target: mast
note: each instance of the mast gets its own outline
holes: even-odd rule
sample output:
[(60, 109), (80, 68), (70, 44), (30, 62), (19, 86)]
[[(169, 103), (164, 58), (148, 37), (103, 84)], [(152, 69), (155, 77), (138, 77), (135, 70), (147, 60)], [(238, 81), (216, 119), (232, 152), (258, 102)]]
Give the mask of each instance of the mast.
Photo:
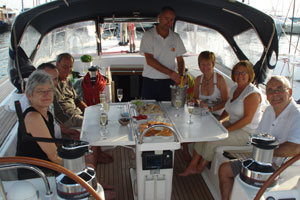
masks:
[(24, 9), (24, 0), (20, 1), (22, 2), (22, 8), (21, 10), (23, 13)]

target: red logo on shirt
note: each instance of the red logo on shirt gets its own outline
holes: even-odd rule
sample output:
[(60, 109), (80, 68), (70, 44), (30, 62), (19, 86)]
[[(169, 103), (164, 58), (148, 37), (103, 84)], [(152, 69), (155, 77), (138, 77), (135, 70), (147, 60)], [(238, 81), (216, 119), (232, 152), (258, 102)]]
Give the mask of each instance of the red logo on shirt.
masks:
[(173, 53), (175, 50), (175, 48), (172, 48)]

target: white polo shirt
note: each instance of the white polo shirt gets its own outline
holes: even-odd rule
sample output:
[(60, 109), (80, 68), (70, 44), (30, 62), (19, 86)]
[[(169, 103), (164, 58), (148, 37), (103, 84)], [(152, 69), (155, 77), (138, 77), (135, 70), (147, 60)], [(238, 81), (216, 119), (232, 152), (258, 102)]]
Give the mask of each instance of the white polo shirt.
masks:
[(264, 112), (262, 119), (256, 131), (257, 133), (261, 132), (265, 133), (269, 133), (273, 135), (278, 140), (280, 144), (286, 142), (286, 141), (295, 143), (300, 144), (300, 106), (292, 99), (290, 103), (276, 119), (274, 110), (272, 106), (267, 107), (267, 108)]
[[(267, 107), (264, 113), (261, 121), (255, 133), (268, 133), (274, 136), (279, 142), (281, 144), (287, 141), (293, 143), (300, 144), (300, 106), (292, 99), (289, 104), (277, 118), (275, 118), (275, 114), (274, 110), (272, 106)], [(284, 158), (280, 157), (274, 157), (273, 161), (278, 167), (284, 162)], [(299, 160), (296, 165), (300, 164)]]
[[(175, 61), (176, 57), (182, 56), (186, 51), (183, 43), (179, 35), (171, 30), (169, 30), (169, 35), (165, 38), (161, 37), (157, 32), (155, 27), (150, 30), (144, 33), (141, 41), (140, 50), (140, 54), (144, 56), (144, 53), (148, 53), (153, 55), (155, 59), (159, 61), (163, 65), (175, 71), (176, 69), (176, 63)], [(147, 77), (153, 79), (169, 79), (169, 76), (160, 72), (156, 70), (152, 67), (146, 64), (143, 71), (142, 76)]]

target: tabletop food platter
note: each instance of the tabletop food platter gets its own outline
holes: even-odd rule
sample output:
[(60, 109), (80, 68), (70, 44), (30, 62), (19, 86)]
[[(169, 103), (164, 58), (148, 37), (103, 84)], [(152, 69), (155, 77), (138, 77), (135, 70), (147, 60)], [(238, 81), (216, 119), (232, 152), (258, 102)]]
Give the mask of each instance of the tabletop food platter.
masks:
[[(155, 143), (162, 148), (164, 144), (169, 143), (195, 142), (220, 140), (221, 139), (225, 139), (228, 135), (227, 131), (209, 111), (205, 116), (201, 115), (201, 109), (195, 108), (195, 111), (192, 116), (193, 124), (186, 123), (188, 119), (189, 115), (185, 106), (177, 110), (171, 105), (171, 102), (158, 102), (154, 100), (134, 100), (134, 101), (123, 103), (111, 103), (110, 109), (108, 113), (108, 122), (107, 127), (108, 133), (105, 139), (101, 138), (99, 133), (101, 128), (99, 121), (100, 115), (99, 105), (92, 106), (88, 107), (85, 111), (83, 123), (81, 131), (81, 139), (89, 142), (93, 145), (100, 146), (135, 145), (139, 143), (149, 143), (149, 147)], [(175, 117), (175, 113), (180, 113), (180, 117)], [(125, 119), (126, 123), (120, 122), (120, 119)]]
[(144, 103), (137, 102), (141, 100), (136, 100), (129, 103), (131, 114), (136, 125), (135, 130), (138, 136), (142, 135), (144, 131), (146, 131), (143, 136), (142, 142), (151, 143), (156, 142), (154, 143), (161, 142), (172, 142), (175, 138), (174, 134), (178, 134), (173, 132), (175, 130), (171, 122), (162, 109), (158, 102), (152, 100), (140, 101)]

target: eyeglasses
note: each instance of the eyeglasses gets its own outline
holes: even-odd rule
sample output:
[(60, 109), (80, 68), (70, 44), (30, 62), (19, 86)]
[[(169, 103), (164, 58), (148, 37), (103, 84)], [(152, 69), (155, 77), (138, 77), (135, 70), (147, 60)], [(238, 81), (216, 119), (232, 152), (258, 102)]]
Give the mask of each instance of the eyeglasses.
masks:
[(267, 92), (266, 90), (267, 94), (280, 94), (284, 92), (290, 88), (283, 88), (281, 87), (275, 90), (271, 88), (267, 89)]
[(55, 91), (52, 89), (48, 89), (50, 90), (39, 90), (35, 91), (36, 94), (40, 96), (44, 95), (48, 95), (50, 93), (51, 94)]
[(249, 73), (245, 72), (242, 72), (236, 71), (235, 70), (234, 75), (243, 75), (243, 76)]

